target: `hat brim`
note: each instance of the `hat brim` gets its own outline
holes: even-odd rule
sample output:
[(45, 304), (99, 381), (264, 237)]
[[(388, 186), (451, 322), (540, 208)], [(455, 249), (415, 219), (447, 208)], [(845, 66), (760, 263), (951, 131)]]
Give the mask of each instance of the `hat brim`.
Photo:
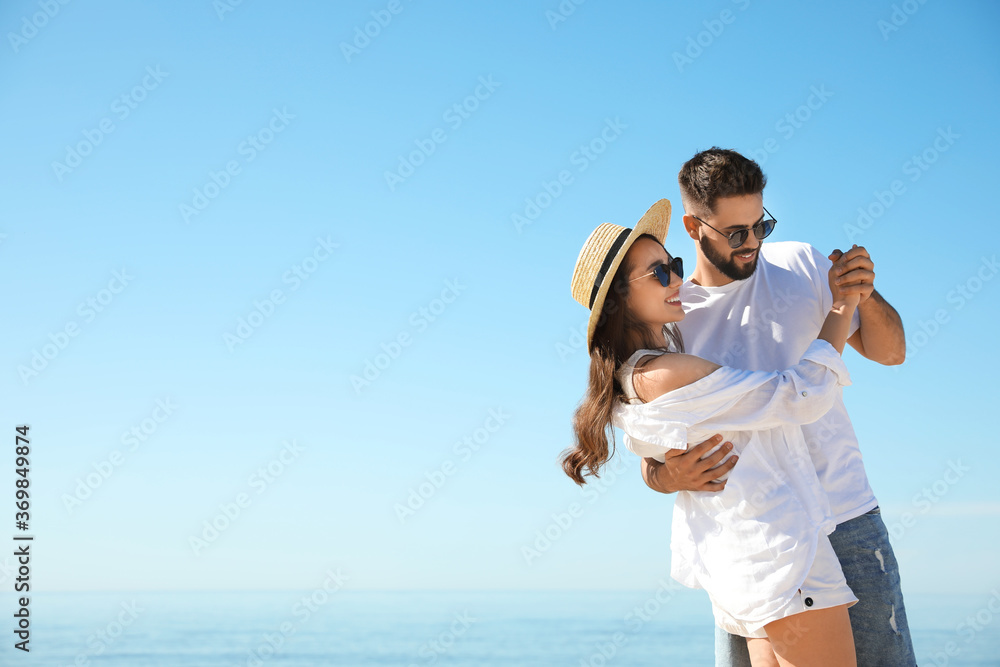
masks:
[(649, 234), (655, 237), (663, 245), (669, 229), (671, 212), (671, 205), (668, 199), (661, 199), (653, 204), (636, 224), (619, 249), (606, 272), (591, 309), (588, 325), (587, 341), (588, 351), (592, 349), (593, 337), (597, 325), (600, 320), (605, 299), (619, 267), (629, 249), (636, 239), (645, 234)]

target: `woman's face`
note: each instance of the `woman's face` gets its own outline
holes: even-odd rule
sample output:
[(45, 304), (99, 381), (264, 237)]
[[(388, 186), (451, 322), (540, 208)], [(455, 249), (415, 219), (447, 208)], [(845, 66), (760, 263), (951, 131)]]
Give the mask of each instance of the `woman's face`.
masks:
[(640, 238), (629, 249), (626, 256), (632, 267), (632, 271), (628, 277), (630, 290), (628, 300), (629, 307), (636, 316), (657, 332), (661, 330), (663, 324), (680, 321), (685, 317), (679, 296), (679, 290), (683, 281), (676, 273), (671, 272), (669, 286), (663, 286), (653, 270), (656, 266), (669, 263), (671, 258), (662, 245), (647, 238)]

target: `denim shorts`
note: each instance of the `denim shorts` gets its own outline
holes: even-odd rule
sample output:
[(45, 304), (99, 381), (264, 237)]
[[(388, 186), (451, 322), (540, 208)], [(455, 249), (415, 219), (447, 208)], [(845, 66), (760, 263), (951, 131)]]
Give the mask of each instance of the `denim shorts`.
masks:
[[(848, 585), (860, 601), (848, 609), (854, 638), (858, 667), (914, 667), (916, 662), (904, 608), (897, 562), (888, 538), (888, 533), (880, 515), (881, 510), (877, 507), (869, 512), (840, 524), (829, 538), (839, 560)], [(728, 633), (716, 627), (716, 667), (751, 667), (745, 638)]]

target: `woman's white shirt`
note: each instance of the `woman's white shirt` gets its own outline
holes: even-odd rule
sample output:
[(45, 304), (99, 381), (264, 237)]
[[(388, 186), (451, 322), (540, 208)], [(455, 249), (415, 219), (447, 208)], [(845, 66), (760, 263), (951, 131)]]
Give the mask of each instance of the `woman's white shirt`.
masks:
[(828, 500), (820, 483), (799, 425), (820, 419), (834, 403), (840, 387), (850, 385), (850, 376), (839, 354), (827, 341), (815, 340), (797, 364), (783, 372), (747, 371), (724, 366), (701, 379), (643, 404), (637, 397), (632, 382), (633, 367), (645, 355), (664, 353), (660, 350), (638, 350), (619, 371), (619, 380), (630, 402), (615, 405), (612, 424), (626, 432), (625, 446), (638, 455), (663, 461), (666, 450), (686, 449), (720, 432), (740, 457), (722, 492), (678, 492), (675, 502), (671, 538), (671, 576), (687, 586), (705, 588), (715, 603), (737, 618), (753, 623), (783, 606), (800, 587), (814, 559), (818, 535), (832, 533), (836, 526)]

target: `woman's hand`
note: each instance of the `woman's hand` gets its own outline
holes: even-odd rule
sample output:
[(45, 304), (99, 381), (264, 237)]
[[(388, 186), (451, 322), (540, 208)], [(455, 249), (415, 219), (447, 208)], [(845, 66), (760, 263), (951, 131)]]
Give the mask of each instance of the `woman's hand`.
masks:
[(833, 263), (829, 271), (828, 280), (833, 298), (833, 302), (831, 310), (827, 315), (823, 325), (817, 338), (829, 342), (838, 352), (842, 354), (847, 340), (853, 315), (858, 307), (861, 299), (861, 290), (853, 281), (848, 282), (843, 275), (845, 268), (840, 251), (835, 251), (829, 256)]
[(828, 257), (838, 269), (841, 282), (840, 287), (849, 291), (859, 290), (862, 304), (871, 298), (874, 292), (874, 263), (866, 248), (855, 244), (845, 253), (838, 249), (833, 251)]
[(861, 298), (861, 291), (857, 289), (850, 289), (845, 292), (846, 284), (838, 284), (837, 280), (842, 280), (841, 275), (844, 271), (844, 268), (838, 261), (843, 254), (838, 250), (830, 255), (830, 258), (833, 262), (829, 271), (828, 276), (829, 283), (833, 299), (833, 305), (834, 309), (845, 307), (850, 310), (854, 309), (859, 305)]

